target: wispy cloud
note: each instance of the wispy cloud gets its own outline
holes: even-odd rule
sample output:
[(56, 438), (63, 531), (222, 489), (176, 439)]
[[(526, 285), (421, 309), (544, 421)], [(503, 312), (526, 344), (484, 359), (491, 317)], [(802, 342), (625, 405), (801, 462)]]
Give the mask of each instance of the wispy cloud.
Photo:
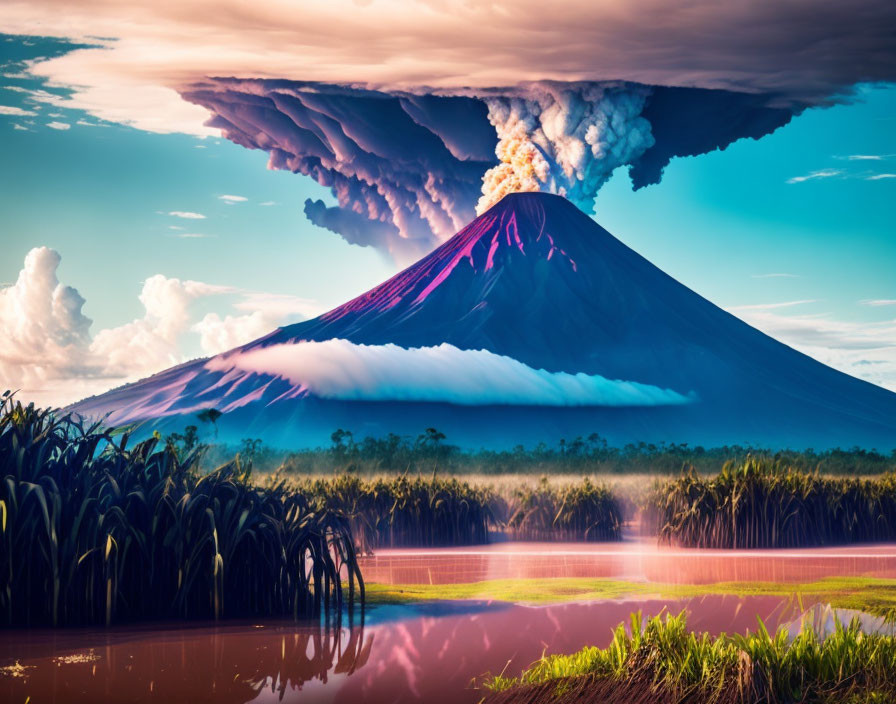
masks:
[(52, 129), (62, 131), (70, 129), (70, 124), (62, 122), (56, 121), (48, 122), (46, 126)]
[(758, 279), (783, 278), (801, 278), (800, 275), (795, 274), (791, 273), (768, 273), (764, 274), (755, 274), (751, 275), (751, 278)]
[(843, 171), (838, 169), (824, 169), (811, 172), (807, 175), (792, 177), (785, 182), (788, 184), (793, 184), (800, 183), (812, 180), (817, 180), (831, 178), (839, 176), (843, 174)]
[(810, 315), (788, 314), (767, 308), (751, 307), (742, 307), (738, 309), (727, 309), (744, 321), (786, 344), (838, 370), (884, 387), (896, 391), (896, 321), (870, 322), (845, 321), (836, 319), (828, 313)]
[(23, 131), (30, 131), (27, 127), (18, 123), (13, 123), (13, 128), (14, 130)]
[(752, 311), (771, 310), (792, 307), (817, 302), (817, 299), (806, 299), (790, 301), (759, 304), (753, 304), (728, 307), (727, 310), (732, 311)]
[(862, 305), (878, 307), (883, 306), (891, 306), (896, 305), (896, 299), (868, 299), (860, 301)]
[(0, 115), (17, 116), (34, 116), (38, 114), (34, 111), (12, 106), (0, 105)]
[(184, 219), (206, 219), (206, 216), (204, 214), (188, 211), (169, 211), (168, 214), (170, 216), (176, 217)]
[(261, 206), (267, 207), (276, 205), (276, 202), (272, 201), (265, 201), (258, 204)]
[(233, 203), (244, 202), (248, 200), (248, 198), (242, 196), (225, 194), (218, 196), (219, 199), (229, 204)]
[(841, 156), (835, 156), (836, 159), (852, 161), (882, 161), (891, 158), (896, 155), (892, 154), (851, 154), (853, 155)]
[(873, 181), (888, 179), (896, 178), (896, 173), (880, 173), (882, 174), (877, 174), (866, 177), (866, 180)]
[(183, 232), (175, 235), (176, 237), (184, 239), (199, 239), (212, 238), (216, 237), (216, 235), (205, 233)]

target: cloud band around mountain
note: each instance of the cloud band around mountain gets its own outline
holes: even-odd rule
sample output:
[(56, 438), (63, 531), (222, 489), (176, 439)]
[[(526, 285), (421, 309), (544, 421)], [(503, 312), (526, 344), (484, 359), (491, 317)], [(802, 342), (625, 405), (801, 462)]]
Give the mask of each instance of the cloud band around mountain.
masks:
[(534, 369), (516, 360), (484, 350), (462, 350), (445, 342), (439, 346), (407, 349), (393, 344), (377, 345), (356, 344), (344, 339), (276, 345), (215, 357), (207, 361), (206, 368), (213, 371), (240, 371), (284, 378), (315, 396), (325, 399), (359, 401), (434, 402), (464, 405), (531, 405), (560, 407), (605, 406), (655, 406), (688, 404), (696, 401), (696, 397), (638, 382), (608, 379), (598, 375), (574, 374)]

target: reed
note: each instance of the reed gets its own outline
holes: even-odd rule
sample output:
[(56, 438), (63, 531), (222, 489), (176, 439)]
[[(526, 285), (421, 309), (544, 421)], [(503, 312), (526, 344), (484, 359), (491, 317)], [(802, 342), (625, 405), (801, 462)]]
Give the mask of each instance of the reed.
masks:
[(545, 656), (516, 678), (496, 676), (485, 682), (487, 704), (585, 702), (636, 704), (640, 702), (724, 704), (831, 704), (843, 702), (885, 702), (896, 698), (896, 681), (892, 674), (896, 665), (896, 636), (862, 633), (857, 620), (848, 625), (837, 624), (833, 633), (821, 638), (808, 624), (792, 639), (784, 628), (771, 635), (761, 623), (757, 632), (744, 635), (695, 634), (688, 631), (684, 614), (660, 616), (643, 621), (640, 613), (632, 615), (630, 627), (619, 624), (607, 648), (588, 647), (572, 655)]
[(110, 624), (122, 620), (177, 618), (216, 618), (265, 615), (312, 617), (341, 608), (344, 590), (350, 603), (363, 598), (363, 585), (347, 520), (334, 512), (315, 510), (304, 496), (287, 490), (282, 482), (262, 489), (249, 483), (249, 468), (235, 460), (206, 475), (198, 472), (195, 452), (183, 458), (156, 438), (128, 447), (128, 436), (65, 415), (20, 404), (7, 393), (0, 402), (0, 625)]
[(299, 493), (307, 497), (316, 510), (339, 513), (346, 516), (359, 549), (368, 552), (381, 547), (466, 545), (488, 543), (490, 521), (494, 520), (491, 511), (491, 491), (487, 488), (451, 479), (400, 476), (367, 480), (345, 473), (333, 477), (302, 480), (291, 485)]
[(592, 483), (587, 477), (580, 482), (558, 486), (550, 483), (544, 476), (536, 487), (524, 486), (515, 490), (506, 504), (507, 528), (512, 537), (519, 539), (536, 540), (573, 540), (596, 541), (618, 540), (624, 519), (623, 506), (605, 485)]
[(796, 470), (778, 461), (749, 458), (741, 464), (727, 463), (718, 475), (706, 477), (691, 471), (674, 480), (658, 483), (645, 501), (641, 522), (647, 532), (658, 534), (660, 541), (687, 547), (734, 548), (804, 547), (859, 542), (896, 540), (896, 474), (887, 474), (872, 478), (833, 478)]

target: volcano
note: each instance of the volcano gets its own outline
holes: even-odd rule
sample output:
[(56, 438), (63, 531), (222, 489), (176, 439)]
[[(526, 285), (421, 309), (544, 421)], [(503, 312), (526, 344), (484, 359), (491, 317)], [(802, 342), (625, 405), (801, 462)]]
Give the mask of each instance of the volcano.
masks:
[[(217, 425), (223, 441), (256, 436), (275, 446), (296, 448), (326, 444), (335, 428), (351, 429), (356, 435), (419, 434), (426, 426), (440, 429), (452, 443), (467, 447), (510, 447), (598, 433), (613, 443), (666, 441), (708, 445), (741, 444), (769, 447), (896, 447), (896, 394), (832, 369), (763, 334), (677, 282), (615, 238), (562, 197), (540, 193), (509, 194), (432, 253), (379, 286), (317, 318), (278, 329), (267, 336), (213, 358), (195, 360), (74, 405), (71, 409), (87, 417), (107, 416), (111, 424), (139, 423), (141, 428), (181, 429), (206, 407), (224, 412)], [(332, 352), (337, 341), (358, 355), (309, 358), (307, 351)]]

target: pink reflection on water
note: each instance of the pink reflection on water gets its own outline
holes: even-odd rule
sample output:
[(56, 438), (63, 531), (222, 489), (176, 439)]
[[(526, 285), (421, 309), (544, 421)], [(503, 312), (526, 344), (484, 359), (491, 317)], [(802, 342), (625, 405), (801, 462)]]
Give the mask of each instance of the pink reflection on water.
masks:
[(658, 547), (651, 541), (634, 540), (614, 543), (538, 543), (508, 542), (470, 548), (450, 548), (434, 550), (404, 549), (379, 550), (375, 556), (362, 558), (361, 567), (367, 581), (394, 584), (449, 584), (513, 578), (541, 579), (563, 577), (602, 578), (663, 583), (702, 584), (735, 581), (803, 582), (831, 576), (868, 576), (896, 579), (896, 544), (883, 544), (787, 550), (699, 550)]
[(579, 603), (534, 607), (502, 605), (461, 614), (415, 616), (342, 632), (338, 641), (310, 628), (279, 624), (162, 629), (6, 633), (0, 644), (0, 667), (17, 660), (24, 666), (25, 677), (0, 676), (0, 701), (39, 703), (137, 702), (241, 704), (245, 702), (427, 703), (431, 704), (477, 702), (481, 694), (470, 686), (471, 680), (490, 673), (517, 673), (544, 653), (572, 652), (588, 645), (607, 645), (613, 629), (640, 608), (647, 616), (687, 608), (691, 628), (712, 633), (755, 630), (757, 615), (773, 628), (797, 615), (794, 602), (773, 597), (712, 596), (690, 601), (643, 600)]

